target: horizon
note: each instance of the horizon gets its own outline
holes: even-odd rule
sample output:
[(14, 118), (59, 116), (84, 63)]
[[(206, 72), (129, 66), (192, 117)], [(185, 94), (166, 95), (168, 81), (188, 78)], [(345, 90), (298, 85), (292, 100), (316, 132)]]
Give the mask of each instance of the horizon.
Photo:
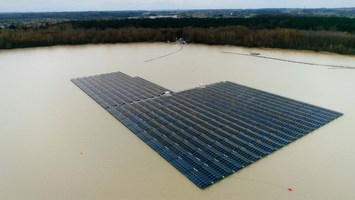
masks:
[(311, 1), (305, 0), (301, 0), (294, 2), (286, 2), (282, 0), (271, 0), (266, 2), (259, 0), (251, 0), (247, 2), (243, 2), (240, 0), (223, 0), (219, 1), (213, 0), (153, 0), (150, 1), (146, 0), (102, 0), (98, 1), (94, 0), (64, 0), (60, 1), (56, 0), (50, 0), (46, 1), (40, 0), (2, 0), (0, 3), (0, 13), (15, 13), (38, 12), (86, 12), (109, 11), (147, 11), (192, 10), (208, 10), (239, 9), (247, 10), (250, 9), (319, 9), (354, 8), (354, 3), (350, 0), (341, 0), (337, 1), (331, 0), (317, 0)]
[(320, 9), (355, 9), (354, 5), (353, 7), (311, 7), (307, 8), (303, 7), (304, 8), (298, 7), (275, 7), (255, 8), (199, 8), (193, 9), (195, 8), (189, 9), (132, 9), (112, 10), (65, 10), (45, 11), (0, 11), (0, 14), (21, 13), (65, 13), (86, 12), (123, 12), (144, 11), (153, 11), (157, 12), (162, 11), (197, 11), (202, 10), (200, 11), (215, 10), (257, 10), (278, 9), (301, 9), (305, 10)]

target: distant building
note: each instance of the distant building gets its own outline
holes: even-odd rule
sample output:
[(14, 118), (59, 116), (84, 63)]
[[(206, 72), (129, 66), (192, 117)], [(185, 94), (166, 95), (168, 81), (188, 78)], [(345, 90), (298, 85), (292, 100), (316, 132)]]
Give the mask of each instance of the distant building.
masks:
[(149, 16), (149, 19), (154, 19), (169, 18), (178, 18), (178, 16), (176, 15), (158, 15), (154, 16)]

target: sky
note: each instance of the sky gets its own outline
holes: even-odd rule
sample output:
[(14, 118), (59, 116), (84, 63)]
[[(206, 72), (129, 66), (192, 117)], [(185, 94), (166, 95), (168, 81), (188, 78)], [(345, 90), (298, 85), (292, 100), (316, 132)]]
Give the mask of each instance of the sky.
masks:
[(355, 7), (355, 0), (275, 0), (0, 0), (0, 12), (35, 12), (58, 11), (84, 11), (119, 10), (164, 10), (187, 9), (237, 9), (260, 8), (328, 8), (351, 7)]

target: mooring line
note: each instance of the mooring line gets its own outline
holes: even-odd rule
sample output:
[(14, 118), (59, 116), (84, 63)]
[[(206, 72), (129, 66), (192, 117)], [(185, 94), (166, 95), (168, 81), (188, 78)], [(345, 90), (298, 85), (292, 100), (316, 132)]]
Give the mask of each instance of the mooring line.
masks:
[(184, 47), (180, 44), (177, 45), (180, 47), (177, 51), (172, 52), (168, 54), (167, 54), (157, 57), (147, 60), (144, 61), (146, 62), (150, 62), (161, 59), (165, 57), (170, 56), (179, 52), (183, 50)]
[(277, 58), (264, 56), (256, 55), (252, 55), (243, 53), (231, 52), (223, 51), (220, 53), (228, 54), (232, 54), (245, 56), (249, 56), (263, 59), (267, 59), (280, 61), (293, 63), (300, 64), (315, 66), (328, 67), (330, 67), (340, 69), (355, 69), (355, 67), (349, 66), (335, 65), (323, 64), (313, 63), (297, 61), (284, 59)]
[(283, 189), (287, 189), (289, 191), (293, 191), (293, 188), (291, 187), (287, 187), (280, 185), (270, 182), (261, 180), (248, 178), (240, 177), (235, 177), (235, 178), (247, 181), (256, 182), (268, 185), (275, 187), (281, 188)]

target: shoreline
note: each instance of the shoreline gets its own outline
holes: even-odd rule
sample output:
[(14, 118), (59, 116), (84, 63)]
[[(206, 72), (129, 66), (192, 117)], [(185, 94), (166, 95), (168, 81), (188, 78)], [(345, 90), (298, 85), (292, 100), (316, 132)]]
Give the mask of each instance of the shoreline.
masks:
[[(266, 50), (267, 51), (282, 51), (291, 53), (295, 53), (295, 52), (299, 53), (316, 54), (334, 56), (338, 56), (351, 57), (355, 58), (355, 54), (341, 54), (333, 52), (323, 51), (302, 50), (300, 49), (290, 49), (263, 47), (248, 47), (244, 46), (226, 45), (220, 44), (220, 45), (197, 43), (189, 43), (182, 45), (185, 46), (183, 45), (191, 46), (189, 45), (200, 46), (220, 47), (229, 48), (239, 48), (252, 51)], [(102, 46), (109, 45), (107, 46), (126, 45), (147, 45), (162, 44), (166, 44), (171, 45), (176, 43), (174, 42), (169, 42), (171, 43), (163, 42), (128, 42), (126, 43), (98, 43), (76, 44), (62, 44), (54, 45), (42, 46), (28, 47), (12, 48), (8, 49), (0, 48), (0, 54), (1, 52), (10, 51), (18, 51), (30, 49), (42, 49), (46, 48), (67, 47), (71, 47), (76, 48), (74, 47), (97, 46)]]

